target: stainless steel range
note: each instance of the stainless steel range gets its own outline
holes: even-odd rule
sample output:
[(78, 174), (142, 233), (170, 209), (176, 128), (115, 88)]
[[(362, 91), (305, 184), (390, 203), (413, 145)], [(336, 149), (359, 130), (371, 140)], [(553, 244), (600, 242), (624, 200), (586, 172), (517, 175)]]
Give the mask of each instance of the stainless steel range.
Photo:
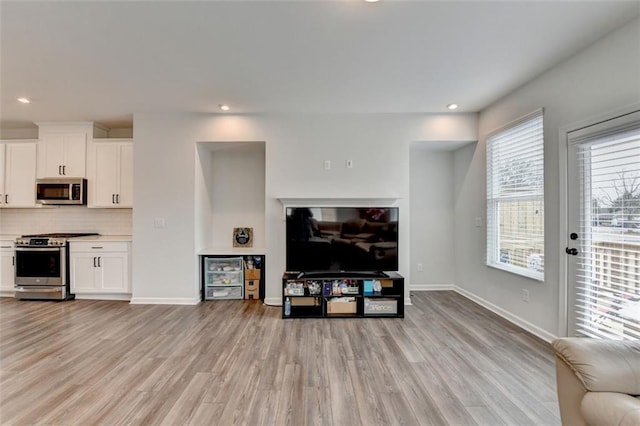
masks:
[(65, 300), (74, 299), (75, 295), (70, 293), (68, 243), (69, 238), (93, 235), (99, 235), (94, 233), (57, 233), (55, 234), (47, 234), (25, 235), (16, 240), (15, 257), (16, 262), (15, 273), (15, 297), (21, 299), (48, 300)]

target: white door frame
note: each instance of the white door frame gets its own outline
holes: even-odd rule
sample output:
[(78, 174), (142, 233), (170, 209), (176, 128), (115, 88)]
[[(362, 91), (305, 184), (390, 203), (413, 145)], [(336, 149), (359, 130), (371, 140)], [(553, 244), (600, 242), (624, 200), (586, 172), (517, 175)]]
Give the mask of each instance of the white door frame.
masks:
[(569, 309), (568, 305), (569, 295), (569, 278), (568, 257), (565, 253), (565, 248), (570, 245), (568, 224), (569, 220), (568, 201), (568, 186), (569, 182), (568, 169), (568, 147), (569, 133), (607, 121), (640, 109), (640, 103), (636, 103), (615, 110), (600, 114), (581, 121), (560, 127), (559, 132), (559, 150), (558, 154), (559, 162), (559, 234), (558, 243), (561, 258), (559, 262), (559, 291), (558, 306), (559, 310), (558, 321), (558, 337), (568, 336), (569, 331)]

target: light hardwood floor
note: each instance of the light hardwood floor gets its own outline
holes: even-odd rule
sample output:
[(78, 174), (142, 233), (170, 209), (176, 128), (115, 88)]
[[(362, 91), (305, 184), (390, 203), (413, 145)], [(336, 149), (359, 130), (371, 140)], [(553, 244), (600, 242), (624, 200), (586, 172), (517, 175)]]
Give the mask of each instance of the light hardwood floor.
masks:
[(404, 319), (281, 319), (281, 308), (265, 306), (257, 301), (215, 301), (193, 306), (131, 305), (126, 302), (76, 300), (58, 303), (0, 299), (0, 424), (45, 424), (290, 425), (477, 425), (559, 425), (553, 358), (549, 345), (454, 292), (415, 292)]

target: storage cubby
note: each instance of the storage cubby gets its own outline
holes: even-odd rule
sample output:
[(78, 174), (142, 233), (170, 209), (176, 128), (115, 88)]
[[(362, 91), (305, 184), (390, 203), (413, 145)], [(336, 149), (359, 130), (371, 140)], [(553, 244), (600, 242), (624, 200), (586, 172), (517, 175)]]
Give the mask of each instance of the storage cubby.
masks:
[(254, 255), (236, 256), (230, 255), (201, 255), (201, 280), (202, 300), (239, 299), (259, 300), (264, 298), (264, 289), (265, 255)]
[(283, 274), (283, 303), (282, 318), (340, 318), (363, 317), (389, 317), (404, 318), (404, 278), (396, 272), (373, 273), (369, 274), (344, 272), (339, 275), (333, 272), (324, 274), (316, 272), (304, 273), (287, 273)]

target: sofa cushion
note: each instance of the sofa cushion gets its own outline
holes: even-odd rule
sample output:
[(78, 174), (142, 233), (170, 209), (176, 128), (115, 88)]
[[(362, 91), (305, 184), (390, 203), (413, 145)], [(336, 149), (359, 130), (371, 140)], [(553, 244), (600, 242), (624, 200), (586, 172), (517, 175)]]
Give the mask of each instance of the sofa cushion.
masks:
[(635, 426), (640, 425), (640, 398), (631, 396), (626, 394), (611, 392), (588, 392), (584, 397), (581, 404), (581, 411), (586, 421), (590, 425), (606, 425), (629, 426)]
[(636, 396), (640, 395), (640, 340), (632, 341), (623, 341), (586, 338), (563, 338), (554, 340), (552, 344), (557, 356), (564, 360), (574, 371), (576, 375), (588, 391), (603, 392), (617, 392)]

